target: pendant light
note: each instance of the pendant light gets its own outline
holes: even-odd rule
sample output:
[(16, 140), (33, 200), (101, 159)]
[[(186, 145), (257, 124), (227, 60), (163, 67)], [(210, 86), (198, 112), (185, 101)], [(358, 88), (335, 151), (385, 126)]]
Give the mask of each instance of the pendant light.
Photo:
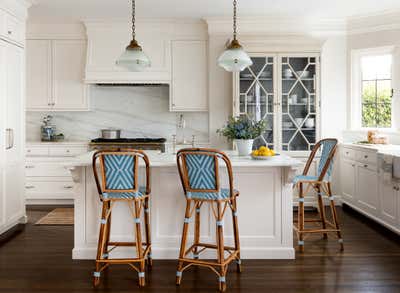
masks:
[(128, 69), (130, 71), (142, 71), (146, 68), (151, 66), (150, 60), (147, 56), (143, 51), (141, 47), (135, 39), (136, 35), (135, 30), (135, 0), (132, 0), (132, 40), (125, 50), (116, 62), (118, 66)]
[(222, 67), (227, 71), (232, 72), (236, 72), (243, 71), (247, 67), (252, 65), (253, 63), (247, 53), (245, 52), (237, 39), (237, 0), (233, 0), (233, 39), (226, 49), (221, 55), (218, 59), (218, 65)]

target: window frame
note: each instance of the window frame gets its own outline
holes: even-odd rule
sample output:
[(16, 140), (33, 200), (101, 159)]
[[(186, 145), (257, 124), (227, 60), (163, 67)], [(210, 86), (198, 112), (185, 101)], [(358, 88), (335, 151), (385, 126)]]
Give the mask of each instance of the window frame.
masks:
[(361, 59), (367, 56), (392, 55), (391, 78), (391, 88), (394, 89), (394, 66), (395, 46), (385, 46), (383, 47), (370, 48), (364, 49), (352, 50), (351, 55), (351, 59), (352, 63), (351, 68), (351, 99), (350, 112), (351, 124), (350, 126), (351, 130), (363, 130), (378, 129), (384, 131), (394, 131), (397, 129), (395, 123), (394, 98), (392, 94), (391, 102), (391, 127), (384, 128), (382, 127), (362, 127), (362, 76)]

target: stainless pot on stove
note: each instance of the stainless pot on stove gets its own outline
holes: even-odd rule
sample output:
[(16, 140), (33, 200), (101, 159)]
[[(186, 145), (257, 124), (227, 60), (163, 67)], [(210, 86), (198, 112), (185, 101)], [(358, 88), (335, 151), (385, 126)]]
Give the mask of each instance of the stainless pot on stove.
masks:
[(101, 132), (101, 137), (105, 139), (118, 139), (120, 138), (121, 130), (119, 129), (102, 129)]

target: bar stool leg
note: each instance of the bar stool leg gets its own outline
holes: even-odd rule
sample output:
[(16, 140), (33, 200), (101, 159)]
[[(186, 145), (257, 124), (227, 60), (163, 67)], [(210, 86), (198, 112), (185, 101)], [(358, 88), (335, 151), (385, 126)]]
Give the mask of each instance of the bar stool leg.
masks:
[[(108, 200), (108, 202), (106, 202), (107, 206), (107, 210), (109, 211), (109, 214), (106, 226), (106, 233), (105, 244), (103, 250), (103, 259), (108, 259), (109, 257), (108, 252), (108, 248), (110, 240), (111, 225), (111, 221), (112, 217), (110, 209), (111, 208), (111, 204)], [(107, 268), (104, 270), (108, 270), (108, 266)]]
[(135, 219), (136, 227), (135, 231), (136, 239), (136, 245), (137, 257), (141, 259), (140, 263), (139, 272), (139, 286), (141, 287), (145, 286), (145, 261), (143, 257), (142, 238), (141, 230), (140, 217), (140, 201), (136, 200), (134, 201), (135, 211)]
[(340, 245), (340, 251), (344, 251), (344, 247), (343, 240), (341, 233), (340, 226), (338, 220), (336, 209), (333, 197), (330, 183), (328, 181), (327, 185), (329, 198), (330, 200), (330, 204), (333, 220), (335, 227), (338, 231), (337, 232), (338, 241)]
[(144, 216), (145, 225), (146, 243), (147, 247), (150, 247), (148, 251), (147, 264), (148, 262), (148, 268), (151, 269), (153, 264), (151, 246), (151, 238), (150, 225), (149, 212), (150, 214), (149, 205), (149, 198), (146, 198), (144, 204), (145, 213)]
[[(224, 263), (225, 258), (224, 255), (224, 246), (223, 227), (222, 214), (221, 203), (217, 201), (216, 203), (217, 205), (217, 219), (216, 226), (217, 234), (216, 232), (217, 241), (217, 245), (218, 263), (220, 264)], [(226, 289), (226, 266), (222, 266), (221, 268), (219, 282), (219, 290), (223, 293)]]
[(97, 252), (96, 260), (95, 271), (93, 275), (93, 283), (95, 287), (99, 285), (100, 281), (100, 275), (101, 263), (97, 261), (102, 259), (103, 250), (105, 239), (105, 232), (107, 223), (106, 219), (107, 211), (107, 207), (108, 203), (103, 202), (102, 205), (101, 222), (99, 236)]
[(198, 249), (197, 245), (199, 244), (200, 240), (200, 204), (198, 201), (196, 204), (195, 221), (194, 240), (194, 244), (195, 246), (193, 252), (193, 257), (194, 259), (198, 259), (199, 258), (198, 253)]
[(242, 271), (241, 261), (240, 254), (240, 247), (239, 236), (237, 212), (237, 202), (235, 197), (232, 201), (232, 208), (233, 206), (232, 213), (232, 217), (234, 236), (235, 246), (235, 250), (238, 251), (236, 263), (237, 267), (237, 272), (241, 273)]
[[(321, 188), (319, 184), (316, 188), (317, 188), (317, 195), (318, 199), (319, 213), (323, 229), (326, 229), (326, 222), (325, 211), (325, 207), (323, 201), (321, 192)], [(328, 237), (327, 233), (323, 233), (323, 238), (325, 239), (329, 238)]]
[(299, 196), (298, 215), (298, 244), (299, 252), (304, 252), (304, 237), (303, 233), (304, 229), (304, 200), (303, 189), (303, 185), (301, 182), (299, 185)]
[(180, 250), (178, 266), (176, 274), (176, 285), (180, 285), (182, 277), (182, 274), (183, 262), (181, 259), (183, 259), (185, 255), (187, 236), (187, 234), (189, 226), (189, 221), (191, 204), (191, 200), (187, 199), (187, 203), (186, 207), (184, 223)]

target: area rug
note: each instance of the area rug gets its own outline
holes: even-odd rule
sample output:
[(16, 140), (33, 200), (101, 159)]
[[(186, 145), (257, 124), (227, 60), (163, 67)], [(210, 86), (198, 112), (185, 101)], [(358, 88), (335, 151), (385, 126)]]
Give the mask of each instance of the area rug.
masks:
[(72, 208), (56, 208), (36, 222), (35, 225), (73, 225), (74, 223), (74, 209)]

